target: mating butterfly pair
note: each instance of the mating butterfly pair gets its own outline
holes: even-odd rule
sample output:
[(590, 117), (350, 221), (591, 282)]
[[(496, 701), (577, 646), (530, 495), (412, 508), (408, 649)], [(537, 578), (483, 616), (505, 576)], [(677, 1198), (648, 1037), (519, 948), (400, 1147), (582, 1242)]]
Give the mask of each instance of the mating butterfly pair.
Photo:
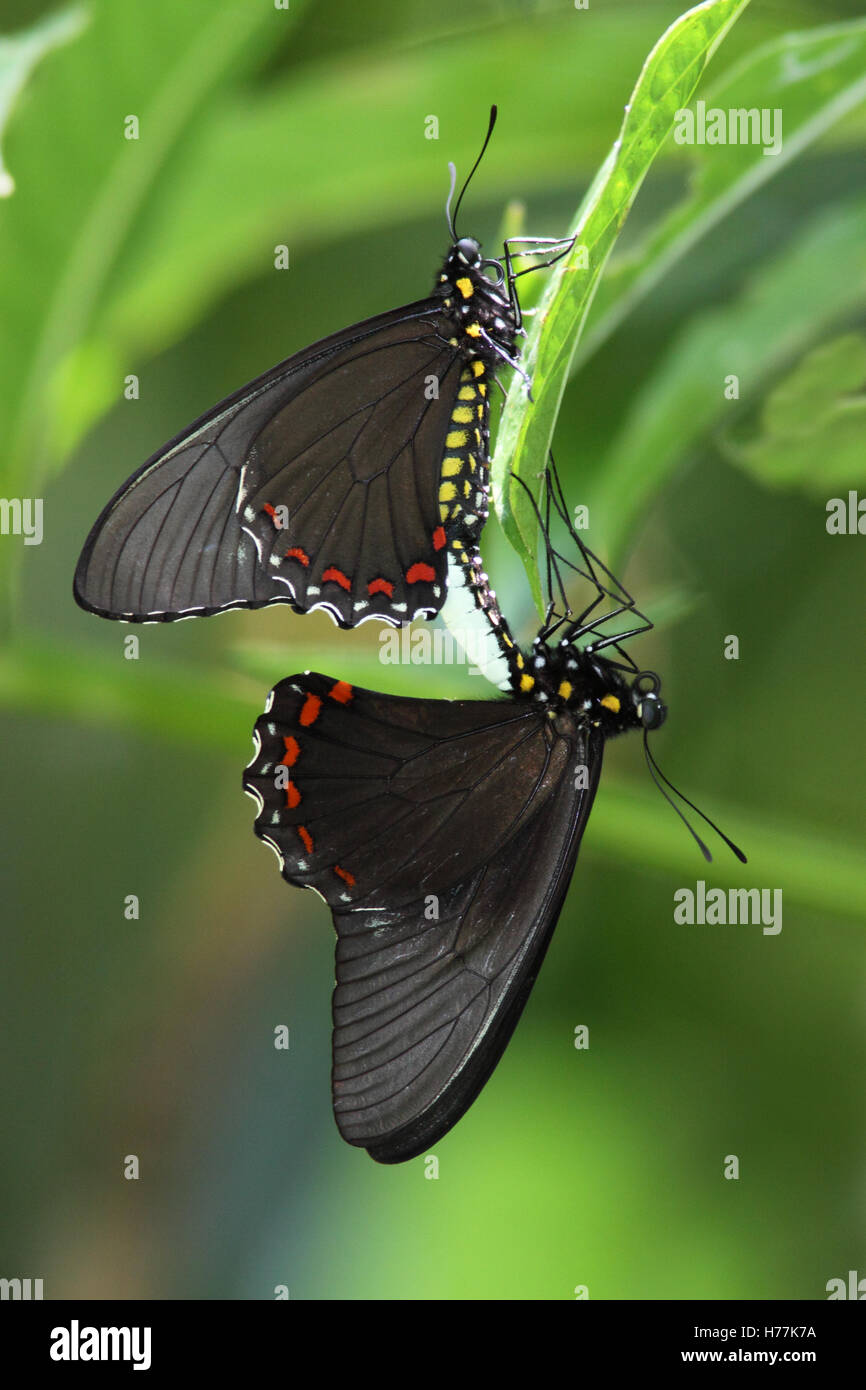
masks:
[[(453, 701), (395, 697), (354, 687), (341, 680), (308, 672), (279, 682), (254, 730), (255, 753), (243, 783), (258, 805), (255, 832), (275, 851), (288, 883), (315, 889), (330, 906), (337, 935), (332, 1079), (335, 1116), (343, 1137), (383, 1163), (401, 1162), (427, 1150), (464, 1114), (495, 1068), (523, 1010), (560, 914), (597, 788), (606, 740), (630, 729), (642, 730), (649, 770), (665, 782), (649, 751), (646, 735), (666, 718), (657, 675), (639, 671), (622, 646), (623, 640), (651, 627), (628, 594), (572, 532), (584, 567), (565, 562), (594, 586), (594, 598), (579, 617), (550, 601), (546, 622), (525, 654), (514, 641), (478, 566), (468, 579), (499, 650), (509, 698)], [(628, 632), (610, 635), (606, 627), (621, 614), (639, 620)], [(552, 568), (562, 557), (552, 548), (549, 525), (544, 533)], [(588, 620), (599, 603), (608, 599), (613, 609)]]
[[(637, 610), (628, 595), (571, 532), (597, 597), (579, 618), (553, 605), (530, 653), (520, 653), (489, 589), (476, 548), (487, 513), (490, 391), (497, 365), (515, 366), (521, 324), (511, 242), (501, 262), (482, 258), (478, 242), (455, 234), (431, 297), (346, 329), (283, 362), (213, 409), (152, 457), (111, 499), (86, 540), (73, 588), (79, 605), (106, 618), (145, 623), (288, 602), (299, 613), (324, 608), (344, 628), (374, 618), (396, 625), (440, 611), (448, 584), (464, 587), (488, 624), (506, 700), (453, 702), (389, 697), (309, 672), (279, 683), (255, 729), (256, 753), (243, 782), (259, 806), (255, 831), (276, 850), (288, 882), (317, 890), (331, 908), (337, 933), (337, 986), (334, 999), (334, 1107), (341, 1134), (383, 1163), (407, 1160), (435, 1143), (470, 1105), (497, 1063), (529, 994), (562, 905), (598, 783), (605, 739), (631, 728), (656, 728), (665, 716), (656, 676), (638, 671), (619, 644), (629, 633), (604, 637), (604, 621)], [(555, 254), (566, 243), (521, 242), (528, 254)], [(604, 597), (615, 600), (614, 612), (588, 623), (588, 615)], [(557, 567), (547, 515), (548, 574)], [(621, 660), (600, 655), (612, 644)]]

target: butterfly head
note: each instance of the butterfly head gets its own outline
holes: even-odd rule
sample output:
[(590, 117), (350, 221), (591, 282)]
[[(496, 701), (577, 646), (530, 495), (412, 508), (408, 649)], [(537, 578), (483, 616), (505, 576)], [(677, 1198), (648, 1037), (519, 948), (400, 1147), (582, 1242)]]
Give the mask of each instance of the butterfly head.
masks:
[(462, 266), (472, 268), (478, 267), (481, 261), (481, 247), (478, 241), (470, 237), (461, 237), (453, 246), (449, 260), (455, 264), (455, 268)]
[(533, 646), (522, 688), (536, 702), (549, 705), (553, 709), (566, 708), (609, 736), (631, 729), (653, 730), (659, 728), (666, 718), (667, 709), (661, 698), (659, 677), (650, 671), (631, 675), (590, 647), (582, 648), (566, 641), (551, 647), (538, 637)]
[(506, 281), (505, 270), (500, 262), (483, 257), (480, 243), (472, 237), (461, 237), (452, 243), (439, 275), (435, 293), (443, 299), (450, 339), (469, 359), (482, 358), (492, 362), (503, 361), (512, 365), (518, 328), (517, 311)]

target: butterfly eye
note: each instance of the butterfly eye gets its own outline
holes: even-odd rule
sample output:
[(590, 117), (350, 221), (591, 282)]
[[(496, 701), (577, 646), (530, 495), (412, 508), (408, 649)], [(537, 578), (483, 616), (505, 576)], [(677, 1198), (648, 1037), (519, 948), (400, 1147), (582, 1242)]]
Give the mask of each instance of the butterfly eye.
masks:
[(473, 266), (479, 263), (481, 258), (480, 247), (479, 243), (473, 238), (466, 237), (459, 239), (456, 245), (455, 250), (467, 265)]
[(656, 693), (652, 692), (644, 696), (637, 705), (637, 713), (643, 728), (649, 731), (659, 728), (665, 721), (667, 713), (667, 709)]

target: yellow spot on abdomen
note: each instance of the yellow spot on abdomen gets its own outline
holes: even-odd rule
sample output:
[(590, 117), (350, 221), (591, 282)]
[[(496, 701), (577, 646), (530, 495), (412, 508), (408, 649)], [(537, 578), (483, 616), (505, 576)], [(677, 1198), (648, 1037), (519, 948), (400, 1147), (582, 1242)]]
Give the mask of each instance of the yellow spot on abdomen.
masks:
[(467, 442), (467, 435), (465, 431), (456, 431), (448, 434), (446, 438), (446, 447), (451, 448), (462, 448), (466, 446)]
[(449, 502), (454, 500), (457, 495), (455, 485), (451, 482), (446, 482), (441, 485), (439, 492), (439, 498), (440, 502)]
[(454, 457), (447, 457), (443, 460), (442, 471), (442, 476), (446, 478), (458, 476), (464, 468), (464, 462), (460, 458)]
[(481, 330), (479, 323), (473, 323), (466, 326), (465, 332), (469, 336), (476, 338), (480, 336)]
[(473, 417), (472, 410), (467, 406), (457, 406), (452, 415), (452, 419), (454, 423), (463, 424), (471, 423)]
[(455, 282), (457, 288), (465, 299), (469, 299), (474, 292), (472, 282), (468, 277), (463, 277)]
[(534, 687), (535, 681), (534, 677), (528, 674), (524, 674), (521, 678), (520, 683), (520, 687), (521, 691), (528, 692)]
[(619, 713), (621, 709), (621, 703), (618, 697), (614, 695), (606, 695), (601, 699), (600, 704), (609, 710), (614, 713)]
[(558, 689), (558, 695), (567, 701), (571, 696), (573, 692), (573, 685), (565, 679), (560, 685)]

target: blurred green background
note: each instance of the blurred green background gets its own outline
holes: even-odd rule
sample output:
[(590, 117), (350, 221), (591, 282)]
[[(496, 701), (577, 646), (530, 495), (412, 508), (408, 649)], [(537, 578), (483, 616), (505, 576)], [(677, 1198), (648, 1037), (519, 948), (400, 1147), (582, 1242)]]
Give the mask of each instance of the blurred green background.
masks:
[[(866, 1267), (864, 1142), (863, 583), (863, 537), (826, 534), (826, 500), (866, 486), (863, 365), (866, 323), (866, 25), (859, 5), (830, 0), (751, 4), (715, 56), (697, 94), (737, 90), (735, 105), (783, 107), (785, 154), (664, 146), (625, 225), (588, 324), (555, 437), (568, 500), (590, 504), (590, 543), (615, 562), (659, 627), (632, 647), (638, 662), (661, 672), (671, 715), (654, 748), (667, 773), (750, 853), (746, 870), (721, 851), (710, 868), (649, 782), (636, 738), (613, 745), (567, 904), (527, 1011), (496, 1074), (460, 1125), (437, 1146), (439, 1180), (425, 1179), (423, 1160), (384, 1169), (338, 1140), (329, 1095), (333, 931), (323, 903), (288, 888), (252, 832), (253, 807), (239, 789), (252, 726), (272, 682), (308, 667), (396, 692), (489, 695), (463, 668), (382, 666), (375, 630), (339, 634), (328, 618), (273, 610), (136, 630), (100, 622), (74, 607), (70, 578), (87, 529), (114, 488), (158, 445), (236, 386), (320, 335), (426, 293), (446, 246), (447, 160), (469, 168), (496, 100), (501, 124), (464, 205), (463, 227), (496, 248), (508, 204), (521, 200), (532, 234), (561, 234), (611, 145), (646, 53), (683, 7), (677, 0), (571, 0), (292, 1), (290, 11), (234, 0), (115, 0), (60, 12), (25, 1), (0, 5), (0, 100), (4, 161), (17, 190), (0, 203), (0, 410), (4, 496), (45, 498), (44, 543), (0, 536), (3, 594), (0, 688), (4, 722), (4, 870), (2, 1276), (43, 1277), (46, 1297), (268, 1299), (281, 1284), (296, 1298), (572, 1298), (578, 1284), (594, 1299), (824, 1298), (827, 1280)], [(672, 894), (697, 881), (784, 890), (784, 929), (675, 925)], [(484, 555), (513, 628), (528, 638), (537, 622), (522, 566), (491, 522)], [(290, 246), (291, 270), (273, 270), (275, 244)], [(123, 1179), (125, 1155), (140, 1156), (140, 1180)], [(125, 895), (140, 896), (140, 920), (124, 920)], [(272, 1047), (277, 1024), (291, 1028), (289, 1052)], [(122, 656), (129, 631), (141, 638), (139, 661)], [(129, 372), (140, 376), (140, 400), (122, 398)], [(723, 1179), (727, 1154), (739, 1155), (740, 1180)], [(127, 115), (139, 115), (140, 140), (122, 138)], [(576, 1025), (590, 1027), (590, 1050), (574, 1050)], [(427, 115), (439, 116), (440, 140), (423, 138)], [(739, 636), (739, 660), (723, 658), (727, 635)], [(739, 375), (739, 400), (724, 399), (727, 375)], [(680, 229), (675, 257), (655, 254)]]

